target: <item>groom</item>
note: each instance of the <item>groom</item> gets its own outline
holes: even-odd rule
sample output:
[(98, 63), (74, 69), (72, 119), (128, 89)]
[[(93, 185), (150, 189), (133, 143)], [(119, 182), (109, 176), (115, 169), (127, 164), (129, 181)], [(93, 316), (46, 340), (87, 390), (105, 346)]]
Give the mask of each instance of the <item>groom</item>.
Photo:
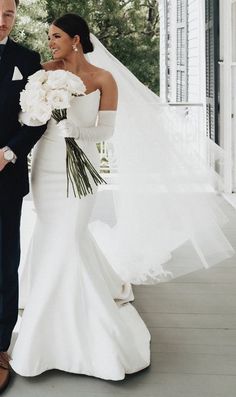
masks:
[(19, 234), (21, 210), (23, 196), (27, 194), (29, 190), (27, 163), (27, 155), (45, 130), (47, 126), (39, 127), (33, 127), (21, 126), (18, 121), (18, 116), (20, 109), (19, 100), (20, 94), (27, 81), (27, 77), (40, 69), (40, 58), (38, 54), (21, 46), (10, 39), (9, 35), (15, 23), (16, 13), (19, 0), (0, 0), (0, 393), (7, 385), (10, 378), (8, 349), (10, 344), (12, 332), (17, 320), (18, 310), (18, 268), (20, 257), (20, 238)]

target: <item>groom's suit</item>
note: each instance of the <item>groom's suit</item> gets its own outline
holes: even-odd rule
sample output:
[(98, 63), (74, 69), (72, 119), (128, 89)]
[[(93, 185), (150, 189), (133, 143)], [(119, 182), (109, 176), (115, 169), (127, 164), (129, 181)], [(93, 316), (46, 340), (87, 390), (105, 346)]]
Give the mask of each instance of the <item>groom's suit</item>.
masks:
[(20, 111), (20, 105), (19, 103), (20, 93), (27, 82), (27, 77), (41, 68), (40, 63), (40, 58), (38, 54), (21, 46), (10, 39), (8, 39), (0, 60), (0, 148), (7, 146), (14, 152), (17, 157), (15, 164), (11, 162), (6, 165), (4, 169), (0, 172), (0, 351), (6, 351), (10, 343), (12, 331), (17, 320), (18, 304), (18, 268), (20, 256), (20, 240), (19, 236), (20, 220), (22, 201), (23, 196), (27, 194), (29, 190), (27, 159), (27, 155), (46, 129), (46, 126), (38, 127), (33, 127), (21, 126), (18, 120), (18, 115)]

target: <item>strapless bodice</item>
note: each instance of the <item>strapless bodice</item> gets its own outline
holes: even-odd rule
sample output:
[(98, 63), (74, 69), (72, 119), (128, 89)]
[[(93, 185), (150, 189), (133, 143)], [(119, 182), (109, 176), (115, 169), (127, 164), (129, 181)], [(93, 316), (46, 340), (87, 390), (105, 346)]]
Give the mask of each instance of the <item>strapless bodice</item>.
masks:
[(97, 90), (90, 93), (84, 96), (76, 97), (73, 100), (71, 106), (68, 110), (67, 115), (68, 119), (72, 121), (76, 125), (81, 125), (85, 127), (93, 126), (95, 125), (99, 108), (100, 98), (100, 92), (98, 88)]
[[(71, 106), (67, 111), (67, 119), (71, 121), (75, 125), (77, 126), (90, 127), (95, 125), (99, 108), (100, 98), (100, 90), (98, 89), (84, 96), (75, 97), (72, 99)], [(56, 127), (56, 123), (54, 119), (51, 119), (48, 125), (48, 128), (45, 134), (48, 135), (53, 135), (58, 133), (58, 129)]]
[[(66, 169), (66, 148), (65, 139), (60, 136), (56, 121), (51, 118), (46, 131), (36, 145), (33, 151), (32, 162), (32, 171), (31, 176), (33, 197), (34, 195), (36, 204), (44, 202), (44, 198), (48, 203), (48, 197), (57, 198), (66, 198), (66, 188), (67, 184)], [(95, 126), (99, 109), (100, 97), (100, 91), (97, 90), (87, 95), (73, 98), (71, 105), (67, 112), (67, 118), (76, 126), (88, 127)], [(100, 159), (96, 143), (87, 141), (82, 141), (76, 139), (78, 146), (82, 149), (94, 166), (95, 168), (99, 169)]]

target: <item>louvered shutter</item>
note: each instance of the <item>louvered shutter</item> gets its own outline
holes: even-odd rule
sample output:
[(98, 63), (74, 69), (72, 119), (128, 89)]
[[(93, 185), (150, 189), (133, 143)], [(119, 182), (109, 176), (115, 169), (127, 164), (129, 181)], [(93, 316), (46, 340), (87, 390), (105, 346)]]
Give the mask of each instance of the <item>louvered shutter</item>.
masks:
[(177, 0), (177, 44), (177, 59), (176, 82), (176, 102), (188, 101), (188, 0)]
[(218, 102), (219, 86), (218, 76), (219, 42), (219, 0), (205, 0), (205, 15), (206, 51), (206, 106), (207, 128), (207, 136), (208, 136), (217, 143), (219, 143), (219, 124), (218, 120), (219, 116), (219, 106)]
[(165, 26), (166, 32), (165, 43), (165, 47), (166, 67), (166, 97), (167, 101), (171, 101), (171, 86), (170, 71), (171, 73), (170, 66), (170, 59), (171, 53), (170, 55), (171, 43), (170, 44), (171, 37), (171, 33), (170, 14), (170, 0), (165, 0), (164, 4), (165, 14)]

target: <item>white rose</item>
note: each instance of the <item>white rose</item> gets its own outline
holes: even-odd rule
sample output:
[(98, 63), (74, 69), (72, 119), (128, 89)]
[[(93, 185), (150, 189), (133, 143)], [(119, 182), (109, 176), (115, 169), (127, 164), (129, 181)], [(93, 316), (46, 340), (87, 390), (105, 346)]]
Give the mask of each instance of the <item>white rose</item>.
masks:
[(72, 94), (77, 95), (84, 95), (86, 90), (86, 88), (83, 82), (79, 77), (72, 73), (67, 71), (62, 70), (58, 70), (56, 71), (51, 71), (47, 72), (48, 74), (48, 79), (45, 85), (46, 85), (48, 90), (53, 89), (65, 89), (69, 90)]
[(25, 90), (30, 91), (41, 89), (45, 89), (43, 88), (44, 86), (38, 81), (31, 81), (33, 82), (28, 82), (25, 87)]
[(44, 124), (50, 119), (52, 114), (52, 110), (49, 104), (45, 102), (39, 102), (38, 105), (37, 109), (32, 110), (32, 112), (29, 112), (32, 120), (35, 120), (40, 122)]
[(71, 93), (69, 91), (62, 89), (56, 89), (49, 91), (47, 94), (47, 101), (50, 105), (52, 109), (68, 109), (70, 106), (71, 97)]
[(50, 71), (46, 73), (48, 73), (48, 77), (47, 82), (46, 84), (48, 89), (62, 89), (66, 88), (67, 82), (67, 72), (62, 70), (57, 70), (55, 71)]
[(52, 113), (52, 110), (50, 106), (44, 101), (37, 103), (37, 107), (33, 106), (28, 106), (27, 110), (23, 110), (20, 114), (19, 117), (19, 121), (23, 124), (34, 126), (39, 125), (45, 124), (51, 117)]
[(26, 112), (20, 112), (19, 117), (19, 121), (21, 124), (22, 125), (33, 126), (31, 127), (40, 126), (44, 124), (46, 124), (39, 121), (40, 120), (32, 119), (30, 113)]
[(28, 111), (29, 103), (29, 99), (28, 92), (25, 90), (23, 90), (20, 94), (20, 103), (21, 107), (24, 112)]
[(68, 71), (67, 78), (67, 83), (66, 88), (74, 95), (85, 95), (86, 88), (82, 80), (77, 76), (69, 72)]
[(37, 83), (44, 84), (47, 80), (48, 76), (46, 71), (42, 69), (42, 70), (37, 71), (37, 72), (30, 76), (29, 77), (28, 79), (29, 83)]
[(31, 111), (35, 108), (36, 110), (38, 106), (38, 103), (47, 101), (46, 100), (46, 98), (45, 91), (41, 89), (31, 89), (29, 85), (27, 88), (28, 89), (23, 90), (20, 95), (20, 104), (23, 111)]

